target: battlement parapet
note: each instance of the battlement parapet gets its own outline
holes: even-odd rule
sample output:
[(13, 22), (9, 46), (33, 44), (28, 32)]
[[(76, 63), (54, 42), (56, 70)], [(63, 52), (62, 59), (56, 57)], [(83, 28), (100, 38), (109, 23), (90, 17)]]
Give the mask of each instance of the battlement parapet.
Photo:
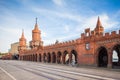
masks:
[(108, 36), (106, 37), (110, 36), (109, 32), (107, 33), (105, 33), (105, 37)]
[(46, 49), (55, 48), (67, 46), (72, 45), (77, 43), (77, 39), (75, 40), (71, 40), (58, 43), (52, 44), (45, 46), (43, 47)]
[[(88, 33), (88, 37), (86, 34), (87, 33), (81, 33), (81, 37), (78, 39), (77, 38), (77, 43), (83, 43), (87, 41), (95, 41), (93, 40), (97, 41), (100, 40), (111, 39), (116, 37), (120, 37), (120, 30), (116, 31), (109, 32), (102, 34), (104, 33), (99, 34), (96, 34), (94, 30), (90, 32), (92, 33), (89, 35)], [(88, 31), (89, 32), (91, 30), (89, 29), (84, 30), (87, 32)]]
[(95, 35), (95, 31), (91, 31), (91, 36), (94, 36)]
[(111, 34), (112, 35), (116, 35), (116, 31), (112, 31)]
[(110, 32), (105, 33), (102, 37), (102, 38), (100, 36), (99, 35), (98, 40), (100, 38), (102, 39), (103, 38), (104, 39), (111, 39), (115, 37), (118, 37), (120, 34), (120, 29), (118, 33), (116, 32), (118, 31), (113, 31), (109, 33)]
[[(109, 33), (105, 33), (105, 37), (108, 36), (108, 37), (111, 36), (118, 36), (120, 34), (120, 30), (118, 31), (113, 31)], [(118, 33), (117, 34), (117, 32), (118, 32)]]
[(85, 34), (83, 33), (81, 33), (81, 38), (82, 40), (85, 36)]

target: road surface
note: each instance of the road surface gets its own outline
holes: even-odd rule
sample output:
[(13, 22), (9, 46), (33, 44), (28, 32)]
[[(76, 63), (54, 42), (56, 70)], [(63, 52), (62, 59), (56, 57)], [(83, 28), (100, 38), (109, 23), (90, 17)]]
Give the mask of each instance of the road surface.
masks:
[(117, 70), (104, 69), (100, 68), (95, 68), (81, 67), (77, 67), (79, 68), (75, 67), (62, 65), (55, 64), (35, 62), (23, 61), (6, 60), (0, 60), (0, 80), (120, 80), (120, 70), (117, 71)]

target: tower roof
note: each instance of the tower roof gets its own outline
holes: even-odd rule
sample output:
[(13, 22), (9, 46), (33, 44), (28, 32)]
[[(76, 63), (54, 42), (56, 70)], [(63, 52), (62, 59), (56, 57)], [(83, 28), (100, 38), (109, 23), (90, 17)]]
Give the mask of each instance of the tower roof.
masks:
[(101, 28), (102, 26), (99, 16), (98, 15), (97, 25), (96, 23), (96, 28)]
[(19, 40), (19, 46), (23, 46), (21, 47), (26, 46), (26, 40), (24, 36), (24, 31), (22, 29), (22, 34), (20, 39)]
[(36, 20), (35, 26), (33, 32), (36, 31), (34, 32), (39, 32), (40, 31), (38, 27), (37, 21), (37, 17)]

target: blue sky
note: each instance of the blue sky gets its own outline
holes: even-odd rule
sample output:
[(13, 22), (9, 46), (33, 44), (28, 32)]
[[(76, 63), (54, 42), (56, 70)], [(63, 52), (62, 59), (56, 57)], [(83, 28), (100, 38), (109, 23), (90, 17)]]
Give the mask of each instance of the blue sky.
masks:
[(52, 44), (53, 43), (57, 40), (62, 41), (70, 40), (74, 39), (79, 38), (81, 33), (85, 31), (83, 30), (86, 28), (91, 28), (92, 31), (94, 29), (96, 25), (97, 18), (99, 15), (103, 26), (104, 27), (106, 32), (107, 32), (120, 29), (120, 0), (0, 0), (0, 52), (7, 52), (10, 47), (10, 44), (16, 42), (18, 42), (22, 32), (22, 29), (24, 29), (25, 36), (27, 40), (27, 44), (32, 38), (32, 34), (31, 33), (34, 27), (36, 16), (38, 19), (38, 23), (39, 27), (42, 32), (42, 40), (44, 41), (44, 45)]

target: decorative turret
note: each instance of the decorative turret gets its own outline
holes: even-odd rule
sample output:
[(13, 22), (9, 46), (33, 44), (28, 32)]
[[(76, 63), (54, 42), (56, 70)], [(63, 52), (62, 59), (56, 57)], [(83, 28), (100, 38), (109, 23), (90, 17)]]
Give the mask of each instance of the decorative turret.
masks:
[(99, 17), (98, 18), (95, 30), (93, 31), (95, 31), (95, 35), (102, 35), (104, 33), (104, 29), (102, 25)]
[(37, 22), (37, 18), (36, 17), (36, 21), (35, 26), (33, 31), (32, 29), (32, 41), (41, 41), (41, 37), (40, 34), (41, 36), (41, 31), (39, 30)]
[(43, 46), (43, 42), (41, 40), (41, 32), (38, 27), (37, 20), (37, 19), (36, 17), (36, 21), (34, 29), (32, 31), (32, 41), (30, 41), (30, 47), (32, 48), (36, 48), (40, 46)]
[(20, 39), (19, 40), (19, 45), (18, 49), (19, 51), (22, 50), (26, 50), (27, 46), (26, 45), (26, 40), (24, 36), (24, 31), (22, 29), (22, 34)]

